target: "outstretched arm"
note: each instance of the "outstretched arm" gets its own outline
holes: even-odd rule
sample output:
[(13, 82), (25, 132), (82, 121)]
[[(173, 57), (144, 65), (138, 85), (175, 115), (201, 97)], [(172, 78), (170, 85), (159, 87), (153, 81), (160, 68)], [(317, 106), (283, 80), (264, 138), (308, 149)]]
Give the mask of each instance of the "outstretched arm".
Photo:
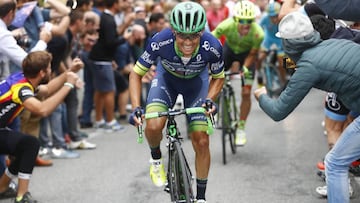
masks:
[[(27, 99), (23, 102), (24, 108), (35, 114), (45, 117), (55, 110), (56, 107), (60, 104), (75, 85), (75, 83), (78, 79), (78, 75), (72, 72), (68, 72), (58, 76), (57, 80), (58, 82), (62, 81), (62, 87), (54, 94), (43, 101), (38, 100), (36, 97), (31, 97)], [(67, 84), (68, 85), (64, 85), (64, 80)]]
[(49, 81), (49, 83), (45, 85), (40, 85), (38, 88), (39, 92), (38, 93), (42, 95), (51, 95), (59, 90), (67, 80), (68, 74), (69, 72), (73, 72), (75, 73), (79, 71), (84, 65), (80, 58), (76, 58), (72, 61), (72, 65), (69, 71), (66, 71), (60, 75)]

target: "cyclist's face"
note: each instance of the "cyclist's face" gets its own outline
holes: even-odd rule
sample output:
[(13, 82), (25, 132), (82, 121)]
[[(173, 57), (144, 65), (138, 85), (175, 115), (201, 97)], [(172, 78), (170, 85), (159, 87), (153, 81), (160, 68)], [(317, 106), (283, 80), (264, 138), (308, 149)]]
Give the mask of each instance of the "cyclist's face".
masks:
[(242, 20), (244, 19), (239, 19), (238, 22), (238, 30), (239, 34), (243, 36), (248, 34), (250, 30), (251, 26), (251, 25), (254, 21), (254, 19), (250, 19)]
[(279, 23), (278, 16), (278, 15), (274, 16), (271, 16), (270, 19), (273, 24), (278, 24)]
[(177, 33), (175, 32), (176, 39), (176, 43), (179, 49), (184, 55), (186, 57), (191, 57), (195, 50), (199, 44), (202, 33), (186, 34), (181, 33)]

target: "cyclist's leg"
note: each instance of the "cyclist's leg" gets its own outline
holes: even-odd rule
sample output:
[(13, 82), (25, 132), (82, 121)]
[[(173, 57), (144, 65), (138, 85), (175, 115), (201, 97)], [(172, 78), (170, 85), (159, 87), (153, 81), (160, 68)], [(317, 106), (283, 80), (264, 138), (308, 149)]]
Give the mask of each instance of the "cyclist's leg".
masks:
[[(177, 96), (179, 92), (176, 92), (176, 84), (177, 86), (176, 78), (162, 68), (162, 66), (158, 66), (157, 70), (157, 74), (153, 81), (157, 85), (152, 85), (149, 90), (147, 99), (146, 104), (146, 113), (166, 111), (174, 105)], [(145, 127), (145, 135), (151, 148), (159, 146), (162, 138), (162, 131), (165, 125), (166, 118), (158, 118), (154, 119), (150, 119), (146, 121), (147, 125)]]
[[(162, 133), (162, 129), (163, 129), (166, 121), (166, 117), (150, 119), (146, 120), (145, 132), (145, 136), (147, 140), (148, 144), (150, 148), (151, 157), (150, 162), (150, 177), (152, 181), (156, 186), (160, 187), (165, 185), (166, 181), (166, 175), (160, 147), (160, 143), (163, 137)], [(167, 107), (160, 103), (151, 103), (147, 105), (146, 110), (147, 112), (162, 111), (166, 111)]]
[[(251, 90), (255, 75), (255, 69), (254, 65), (252, 65), (247, 68), (252, 72), (251, 77), (252, 78), (246, 78), (245, 81), (243, 88), (241, 88), (241, 94), (240, 113), (240, 119), (239, 128), (245, 131), (245, 127), (246, 121), (251, 109)], [(253, 53), (244, 53), (238, 55), (240, 63), (243, 65), (246, 59), (251, 56), (248, 55)], [(242, 140), (244, 140), (244, 145), (246, 142), (246, 138)]]
[[(210, 160), (209, 137), (207, 133), (207, 128), (208, 128), (206, 115), (202, 114), (192, 114), (187, 116), (187, 120), (189, 123), (189, 127), (188, 131), (191, 135), (192, 144), (195, 152), (195, 162), (197, 189), (197, 199), (205, 199), (205, 194), (207, 182), (208, 175), (210, 166)], [(193, 88), (183, 88), (189, 91), (182, 92), (184, 100), (184, 107), (192, 107), (201, 106), (204, 102), (207, 96), (208, 92), (208, 87), (209, 83), (207, 71), (204, 71), (200, 76), (189, 80), (186, 85), (191, 85), (189, 86)]]
[(202, 131), (195, 131), (191, 133), (192, 140), (192, 144), (195, 152), (195, 163), (196, 175), (197, 189), (197, 193), (196, 198), (199, 199), (206, 199), (205, 196), (207, 182), (211, 159), (210, 158), (209, 139), (209, 135)]
[[(251, 67), (247, 67), (252, 73), (252, 78), (245, 79), (245, 83), (241, 90), (240, 115), (240, 119), (238, 127), (239, 128), (236, 133), (236, 143), (237, 145), (242, 146), (246, 143), (245, 126), (246, 120), (250, 112), (251, 106), (251, 91), (252, 85), (255, 75), (255, 66), (254, 63)], [(236, 67), (238, 72), (239, 71), (249, 54), (249, 52), (242, 53), (238, 54), (233, 53), (229, 48), (224, 48), (224, 50), (226, 50), (227, 55), (224, 55), (224, 64), (227, 66)]]
[[(157, 118), (146, 120), (145, 132), (145, 136), (149, 145), (151, 151), (151, 155), (150, 176), (153, 182), (157, 186), (163, 186), (166, 182), (166, 175), (163, 162), (162, 161), (162, 156), (160, 148), (160, 143), (163, 137), (162, 132), (166, 122), (166, 118), (165, 117), (161, 118)], [(168, 75), (165, 76), (161, 68), (159, 68), (157, 77), (155, 77), (153, 81), (157, 81), (157, 85), (152, 86), (149, 91), (147, 100), (146, 111), (148, 113), (152, 112), (167, 111), (169, 107), (172, 107), (176, 97), (175, 93), (171, 89), (170, 84), (167, 84), (164, 79), (170, 76)]]

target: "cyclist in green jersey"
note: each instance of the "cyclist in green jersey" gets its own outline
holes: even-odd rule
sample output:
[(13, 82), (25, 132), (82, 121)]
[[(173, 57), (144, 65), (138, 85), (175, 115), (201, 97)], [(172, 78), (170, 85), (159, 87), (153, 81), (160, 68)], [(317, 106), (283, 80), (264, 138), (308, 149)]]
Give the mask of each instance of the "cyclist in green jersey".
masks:
[(235, 141), (237, 146), (242, 146), (246, 144), (245, 124), (251, 108), (251, 90), (254, 79), (255, 67), (255, 63), (262, 42), (264, 37), (264, 32), (260, 25), (255, 22), (255, 5), (249, 1), (239, 1), (234, 7), (234, 16), (225, 20), (218, 25), (212, 32), (213, 35), (218, 38), (225, 35), (226, 39), (223, 48), (224, 62), (225, 70), (238, 71), (241, 64), (244, 72), (249, 72), (245, 76), (245, 82), (244, 86), (241, 90), (240, 119)]

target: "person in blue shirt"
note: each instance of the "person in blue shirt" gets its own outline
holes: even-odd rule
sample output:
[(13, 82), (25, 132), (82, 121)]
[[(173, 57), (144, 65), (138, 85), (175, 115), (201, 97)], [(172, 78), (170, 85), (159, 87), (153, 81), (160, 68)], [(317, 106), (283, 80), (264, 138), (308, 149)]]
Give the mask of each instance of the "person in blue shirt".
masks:
[[(210, 101), (215, 100), (222, 88), (224, 81), (224, 77), (222, 47), (219, 41), (209, 33), (204, 31), (206, 22), (206, 15), (204, 9), (200, 4), (192, 2), (183, 2), (176, 5), (172, 11), (170, 20), (171, 28), (166, 28), (154, 36), (149, 43), (144, 52), (139, 58), (130, 74), (129, 85), (131, 102), (134, 112), (141, 110), (141, 79), (160, 56), (160, 62), (157, 67), (155, 77), (152, 81), (148, 95), (146, 105), (146, 113), (153, 112), (166, 111), (174, 106), (178, 94), (182, 94), (184, 99), (184, 108), (203, 106), (206, 100)], [(197, 185), (197, 203), (206, 202), (205, 195), (210, 162), (209, 138), (207, 132), (206, 114), (191, 114), (187, 119), (193, 146), (196, 156), (195, 160)], [(162, 132), (167, 118), (156, 118), (146, 120), (145, 133), (151, 152), (151, 158), (150, 175), (152, 180), (156, 186), (163, 186), (166, 182), (166, 176), (160, 148), (160, 144), (162, 137)], [(130, 118), (131, 123), (137, 125), (143, 124), (132, 114)], [(209, 113), (213, 113), (216, 108), (214, 104)], [(211, 80), (209, 80), (209, 71), (211, 76)]]

